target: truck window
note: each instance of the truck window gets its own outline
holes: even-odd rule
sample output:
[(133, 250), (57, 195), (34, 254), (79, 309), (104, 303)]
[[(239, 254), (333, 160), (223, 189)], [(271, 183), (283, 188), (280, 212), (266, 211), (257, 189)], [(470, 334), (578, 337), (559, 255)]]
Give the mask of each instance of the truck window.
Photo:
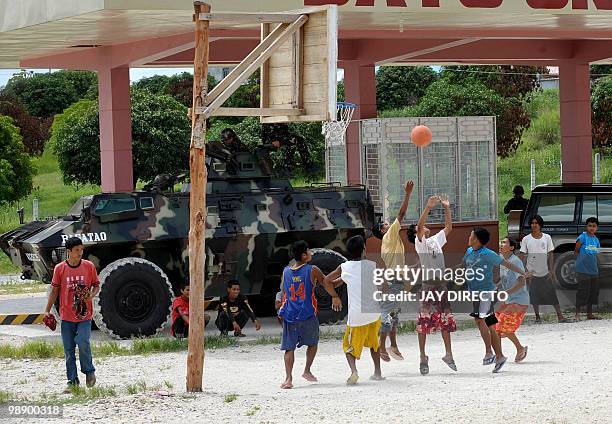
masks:
[(598, 214), (593, 216), (597, 216), (598, 220), (602, 223), (612, 223), (612, 195), (598, 195)]
[(96, 206), (95, 211), (95, 215), (99, 216), (104, 215), (121, 212), (131, 211), (136, 210), (136, 204), (134, 198), (111, 198), (107, 199), (101, 199)]
[(545, 224), (551, 222), (574, 222), (575, 204), (576, 196), (572, 194), (568, 195), (563, 194), (561, 195), (542, 195), (540, 201), (537, 213), (539, 215), (544, 219)]
[(585, 223), (587, 218), (594, 216), (595, 218), (597, 215), (597, 197), (594, 195), (583, 195), (583, 201), (581, 217), (580, 223)]

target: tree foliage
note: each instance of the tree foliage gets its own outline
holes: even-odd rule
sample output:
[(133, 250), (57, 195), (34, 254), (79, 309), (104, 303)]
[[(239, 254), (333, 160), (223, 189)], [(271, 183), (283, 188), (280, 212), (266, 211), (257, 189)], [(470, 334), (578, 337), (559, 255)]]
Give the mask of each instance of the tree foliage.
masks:
[(446, 79), (452, 84), (463, 84), (471, 82), (479, 82), (498, 93), (505, 98), (523, 98), (539, 87), (538, 79), (538, 75), (548, 74), (548, 69), (544, 67), (501, 65), (485, 65), (481, 66), (448, 66), (443, 68), (442, 73), (442, 77)]
[(4, 93), (0, 93), (0, 115), (8, 116), (12, 118), (14, 123), (20, 130), (26, 152), (30, 154), (42, 154), (46, 140), (49, 138), (49, 131), (52, 120), (51, 118), (42, 118), (31, 116), (20, 101), (15, 97)]
[[(156, 75), (138, 80), (132, 85), (137, 89), (143, 89), (155, 94), (163, 94), (171, 96), (187, 107), (191, 107), (192, 103), (193, 89), (193, 74), (188, 72), (182, 72), (182, 73), (170, 76)], [(212, 75), (208, 74), (207, 79), (209, 91), (218, 83)]]
[(85, 97), (92, 87), (97, 87), (97, 77), (95, 73), (83, 71), (67, 71), (63, 70), (49, 73), (21, 73), (11, 78), (3, 90), (4, 94), (18, 98), (30, 115), (42, 118), (47, 118), (61, 112), (75, 102)]
[(592, 112), (592, 123), (593, 145), (595, 147), (612, 146), (612, 119), (610, 112), (612, 109), (612, 76), (599, 79), (595, 85), (591, 96)]
[[(189, 148), (191, 127), (186, 108), (171, 96), (154, 94), (148, 91), (133, 89), (131, 95), (132, 145), (134, 180), (152, 180), (157, 174), (174, 172), (189, 168)], [(51, 129), (51, 146), (58, 159), (60, 169), (65, 183), (100, 184), (100, 146), (98, 106), (97, 102), (85, 99), (73, 104), (60, 115), (56, 116)]]
[(35, 171), (27, 154), (24, 149), (21, 136), (18, 129), (13, 123), (11, 118), (6, 116), (0, 116), (0, 204), (12, 203), (21, 199), (26, 196), (31, 192), (33, 185), (33, 176)]
[(377, 94), (377, 106), (378, 110), (386, 110), (396, 108), (400, 108), (417, 104), (428, 88), (438, 78), (436, 73), (430, 66), (386, 66), (380, 68), (376, 74)]
[(429, 86), (426, 94), (415, 108), (410, 108), (410, 113), (415, 116), (496, 116), (497, 142), (497, 153), (502, 157), (507, 156), (518, 147), (523, 130), (529, 126), (530, 119), (523, 107), (522, 101), (514, 97), (505, 98), (495, 91), (476, 81), (467, 81), (460, 84), (453, 84), (447, 78), (443, 78)]

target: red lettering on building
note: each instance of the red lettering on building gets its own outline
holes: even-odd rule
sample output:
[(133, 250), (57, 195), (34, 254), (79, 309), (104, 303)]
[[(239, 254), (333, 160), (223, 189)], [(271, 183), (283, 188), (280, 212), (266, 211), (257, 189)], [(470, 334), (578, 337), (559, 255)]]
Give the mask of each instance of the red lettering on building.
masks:
[(461, 2), (465, 7), (474, 8), (496, 8), (500, 6), (503, 2), (503, 0), (461, 0)]
[[(593, 0), (594, 3), (596, 8), (600, 10), (612, 10), (612, 0)], [(583, 1), (586, 3), (586, 0)]]
[(527, 4), (532, 8), (537, 9), (561, 9), (567, 6), (569, 0), (527, 0)]
[[(386, 0), (387, 6), (390, 7), (407, 7), (405, 0)], [(356, 6), (374, 6), (375, 0), (357, 0), (356, 2)]]
[[(534, 9), (538, 9), (557, 10), (565, 8), (569, 4), (570, 0), (526, 0), (527, 5)], [(499, 8), (502, 4), (504, 0), (459, 0), (462, 5), (468, 8)], [(350, 0), (304, 0), (304, 6), (336, 5), (343, 6), (348, 4)], [(573, 10), (589, 10), (589, 0), (571, 0), (571, 6)], [(597, 10), (612, 10), (612, 0), (592, 0)], [(406, 0), (386, 0), (387, 7), (407, 7)], [(421, 7), (440, 7), (440, 0), (421, 0)], [(362, 7), (374, 6), (377, 0), (356, 0), (355, 6)], [(521, 0), (511, 0), (515, 2)]]

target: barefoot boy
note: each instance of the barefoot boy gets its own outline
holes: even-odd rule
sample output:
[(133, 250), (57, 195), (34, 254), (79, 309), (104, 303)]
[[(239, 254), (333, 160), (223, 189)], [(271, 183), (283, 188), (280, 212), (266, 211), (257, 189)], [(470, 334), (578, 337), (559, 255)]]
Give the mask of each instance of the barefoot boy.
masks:
[(500, 337), (495, 329), (497, 322), (493, 308), (496, 287), (493, 280), (493, 267), (502, 265), (524, 277), (525, 273), (522, 269), (486, 247), (490, 239), (490, 234), (485, 228), (477, 227), (471, 233), (468, 242), (469, 246), (463, 259), (466, 270), (466, 280), (468, 284), (468, 288), (479, 300), (473, 302), (474, 309), (470, 315), (474, 317), (484, 343), (486, 351), (483, 361), (483, 365), (488, 365), (496, 363), (492, 373), (498, 373), (506, 362), (507, 358), (503, 356)]
[[(334, 286), (338, 286), (343, 283), (347, 284), (348, 298), (348, 311), (347, 326), (343, 341), (343, 347), (351, 372), (350, 376), (347, 381), (347, 385), (355, 385), (359, 378), (356, 366), (356, 360), (360, 359), (363, 348), (368, 346), (374, 363), (374, 373), (370, 379), (375, 380), (382, 380), (380, 365), (379, 344), (378, 335), (381, 325), (379, 307), (374, 299), (374, 294), (377, 289), (373, 279), (376, 263), (372, 261), (364, 259), (365, 247), (364, 239), (360, 236), (353, 236), (347, 242), (347, 251), (349, 260), (343, 263), (325, 278), (323, 283), (328, 292), (333, 291)], [(342, 304), (338, 297), (333, 299), (332, 308), (337, 311), (341, 310)]]
[(580, 310), (583, 305), (586, 305), (587, 319), (592, 320), (599, 320), (601, 318), (593, 314), (592, 306), (598, 304), (598, 299), (599, 291), (597, 255), (601, 244), (595, 234), (598, 228), (599, 221), (595, 217), (591, 217), (586, 220), (586, 231), (581, 234), (577, 239), (575, 249), (575, 253), (577, 256), (575, 269), (578, 285), (576, 295), (576, 320), (580, 320)]
[[(414, 181), (408, 181), (404, 188), (404, 199), (397, 216), (393, 223), (390, 226), (387, 222), (383, 222), (375, 226), (372, 231), (373, 235), (382, 240), (381, 249), (381, 257), (385, 264), (386, 268), (395, 270), (398, 266), (401, 270), (406, 266), (404, 246), (400, 236), (401, 224), (406, 214), (410, 198), (414, 185)], [(397, 302), (387, 301), (383, 301), (380, 305), (382, 324), (380, 332), (380, 355), (382, 360), (386, 362), (390, 361), (389, 354), (395, 359), (400, 360), (404, 359), (397, 346), (396, 336), (399, 317), (400, 308)], [(390, 283), (389, 291), (392, 293), (398, 293), (404, 289), (404, 285), (399, 282)], [(386, 349), (386, 341), (387, 335), (389, 335), (391, 346), (388, 353)]]
[[(292, 371), (295, 358), (294, 353), (295, 349), (304, 345), (307, 345), (305, 369), (302, 377), (308, 381), (317, 382), (316, 377), (312, 374), (310, 369), (316, 355), (319, 338), (319, 324), (316, 314), (316, 301), (313, 295), (314, 286), (318, 283), (322, 283), (325, 276), (318, 267), (308, 264), (313, 257), (306, 241), (297, 241), (290, 247), (291, 254), (295, 260), (295, 264), (285, 267), (282, 278), (283, 290), (283, 301), (279, 311), (283, 327), (281, 349), (285, 351), (284, 356), (286, 378), (280, 387), (286, 390), (292, 388)], [(333, 288), (329, 294), (334, 298), (339, 298)]]
[(82, 258), (84, 249), (82, 240), (77, 237), (71, 237), (64, 243), (69, 258), (55, 266), (51, 286), (51, 290), (44, 313), (45, 317), (50, 315), (51, 309), (59, 295), (60, 303), (61, 333), (65, 356), (68, 385), (67, 392), (72, 387), (79, 385), (75, 352), (78, 345), (81, 372), (85, 374), (87, 388), (95, 385), (96, 379), (90, 344), (91, 324), (93, 310), (92, 299), (101, 291), (95, 265), (91, 262)]

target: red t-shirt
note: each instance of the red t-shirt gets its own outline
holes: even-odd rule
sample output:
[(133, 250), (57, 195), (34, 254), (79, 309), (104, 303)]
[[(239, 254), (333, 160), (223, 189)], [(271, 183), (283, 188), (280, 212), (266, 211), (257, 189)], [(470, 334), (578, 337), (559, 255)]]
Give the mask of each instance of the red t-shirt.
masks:
[[(179, 296), (173, 301), (171, 314), (171, 318), (172, 324), (178, 319), (182, 319), (181, 314), (189, 316), (189, 299), (185, 299), (183, 296)], [(171, 327), (171, 334), (174, 335), (174, 331)]]
[(60, 302), (60, 317), (62, 321), (79, 322), (92, 319), (93, 309), (92, 300), (87, 298), (92, 287), (99, 286), (98, 276), (94, 264), (87, 260), (81, 260), (78, 266), (74, 267), (64, 261), (55, 266), (52, 281), (52, 286), (60, 288), (59, 296)]

